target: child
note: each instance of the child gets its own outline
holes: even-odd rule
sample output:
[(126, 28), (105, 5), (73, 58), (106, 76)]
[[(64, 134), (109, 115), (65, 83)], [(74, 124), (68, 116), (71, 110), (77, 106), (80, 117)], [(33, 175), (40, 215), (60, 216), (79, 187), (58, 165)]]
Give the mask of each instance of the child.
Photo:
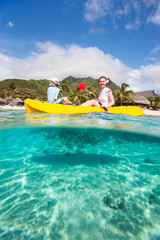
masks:
[(63, 104), (67, 104), (68, 102), (68, 98), (66, 97), (59, 98), (59, 97), (61, 90), (58, 88), (59, 82), (58, 78), (54, 77), (52, 78), (51, 78), (49, 82), (50, 82), (50, 87), (48, 89), (48, 102), (52, 103)]

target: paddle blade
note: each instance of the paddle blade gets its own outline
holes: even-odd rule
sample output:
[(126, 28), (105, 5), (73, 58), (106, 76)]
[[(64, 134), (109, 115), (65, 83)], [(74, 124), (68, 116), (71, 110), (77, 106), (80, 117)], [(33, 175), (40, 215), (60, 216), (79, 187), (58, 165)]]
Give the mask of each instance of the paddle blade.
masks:
[(86, 89), (86, 85), (83, 83), (79, 83), (78, 86), (78, 88), (86, 90), (84, 89)]

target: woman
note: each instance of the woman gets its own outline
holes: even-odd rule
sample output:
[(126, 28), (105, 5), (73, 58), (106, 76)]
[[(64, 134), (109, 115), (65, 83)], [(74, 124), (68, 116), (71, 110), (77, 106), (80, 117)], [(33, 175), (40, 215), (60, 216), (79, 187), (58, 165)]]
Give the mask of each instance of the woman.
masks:
[[(112, 92), (107, 86), (107, 85), (109, 81), (110, 80), (103, 76), (101, 76), (98, 81), (99, 81), (99, 85), (101, 88), (101, 92), (100, 90), (98, 99), (100, 103), (101, 102), (102, 103), (101, 107), (104, 108), (102, 107), (108, 108), (115, 104), (114, 98)], [(92, 99), (93, 100), (89, 100), (82, 104), (81, 106), (89, 106), (100, 107), (100, 105), (96, 100)]]

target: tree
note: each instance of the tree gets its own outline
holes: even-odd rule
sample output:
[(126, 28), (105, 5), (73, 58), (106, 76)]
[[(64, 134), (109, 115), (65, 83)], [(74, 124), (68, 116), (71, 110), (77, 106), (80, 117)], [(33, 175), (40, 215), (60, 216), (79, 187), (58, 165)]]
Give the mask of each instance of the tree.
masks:
[(69, 85), (67, 80), (66, 79), (62, 81), (60, 87), (62, 90), (63, 91), (68, 91), (69, 93), (70, 90)]
[(72, 100), (70, 101), (77, 105), (80, 105), (81, 103), (81, 95), (80, 90), (76, 85), (76, 88), (72, 88), (68, 97), (70, 99), (68, 100)]
[(9, 89), (12, 93), (13, 91), (16, 87), (16, 84), (12, 81), (9, 85)]
[(151, 106), (155, 109), (160, 106), (160, 97), (158, 96), (154, 97), (150, 96), (151, 97), (146, 97), (150, 102)]
[[(79, 105), (83, 103), (89, 99), (90, 99), (89, 95), (85, 91), (78, 88), (77, 85), (71, 89), (70, 92), (69, 97), (68, 95), (69, 100), (71, 100), (74, 104)], [(92, 87), (90, 86), (86, 88), (94, 94), (94, 92), (92, 91)]]
[(145, 96), (150, 102), (151, 105), (153, 105), (154, 99), (152, 96), (146, 97), (148, 96)]
[(133, 98), (132, 96), (134, 92), (131, 90), (125, 90), (130, 87), (129, 86), (129, 85), (125, 83), (122, 83), (120, 89), (115, 91), (114, 94), (115, 101), (117, 105), (121, 105), (122, 106), (123, 101), (126, 100), (130, 102), (134, 102)]
[(157, 95), (154, 99), (154, 103), (156, 107), (159, 106), (160, 106), (160, 97), (158, 96)]

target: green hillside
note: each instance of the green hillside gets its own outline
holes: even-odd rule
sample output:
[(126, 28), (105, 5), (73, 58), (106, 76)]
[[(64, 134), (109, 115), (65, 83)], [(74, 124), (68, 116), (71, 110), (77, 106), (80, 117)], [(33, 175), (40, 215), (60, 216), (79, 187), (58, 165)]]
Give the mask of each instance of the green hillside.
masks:
[(28, 97), (33, 98), (31, 99), (37, 98), (42, 99), (46, 99), (46, 93), (48, 86), (48, 80), (36, 80), (30, 79), (32, 80), (11, 79), (7, 79), (3, 81), (0, 81), (0, 97), (2, 97), (4, 98), (8, 96), (12, 96), (13, 98), (18, 97), (19, 97), (23, 100), (24, 100)]
[[(32, 80), (12, 79), (6, 79), (2, 81), (0, 81), (0, 97), (4, 98), (10, 96), (14, 98), (19, 97), (23, 100), (27, 98), (31, 98), (33, 99), (37, 98), (40, 100), (46, 100), (47, 98), (47, 90), (49, 86), (49, 81), (45, 79), (41, 80), (36, 80), (30, 79)], [(74, 102), (78, 104), (85, 101), (85, 100), (89, 99), (88, 94), (83, 90), (78, 89), (77, 84), (78, 86), (78, 83), (82, 82), (86, 84), (88, 90), (91, 91), (97, 96), (98, 93), (100, 89), (98, 84), (98, 80), (89, 77), (87, 78), (75, 78), (71, 76), (69, 76), (60, 82), (60, 87), (62, 90), (62, 96), (66, 96), (70, 99), (69, 100)], [(111, 88), (113, 92), (114, 91), (119, 88), (116, 84), (111, 81), (108, 85), (110, 89)]]

